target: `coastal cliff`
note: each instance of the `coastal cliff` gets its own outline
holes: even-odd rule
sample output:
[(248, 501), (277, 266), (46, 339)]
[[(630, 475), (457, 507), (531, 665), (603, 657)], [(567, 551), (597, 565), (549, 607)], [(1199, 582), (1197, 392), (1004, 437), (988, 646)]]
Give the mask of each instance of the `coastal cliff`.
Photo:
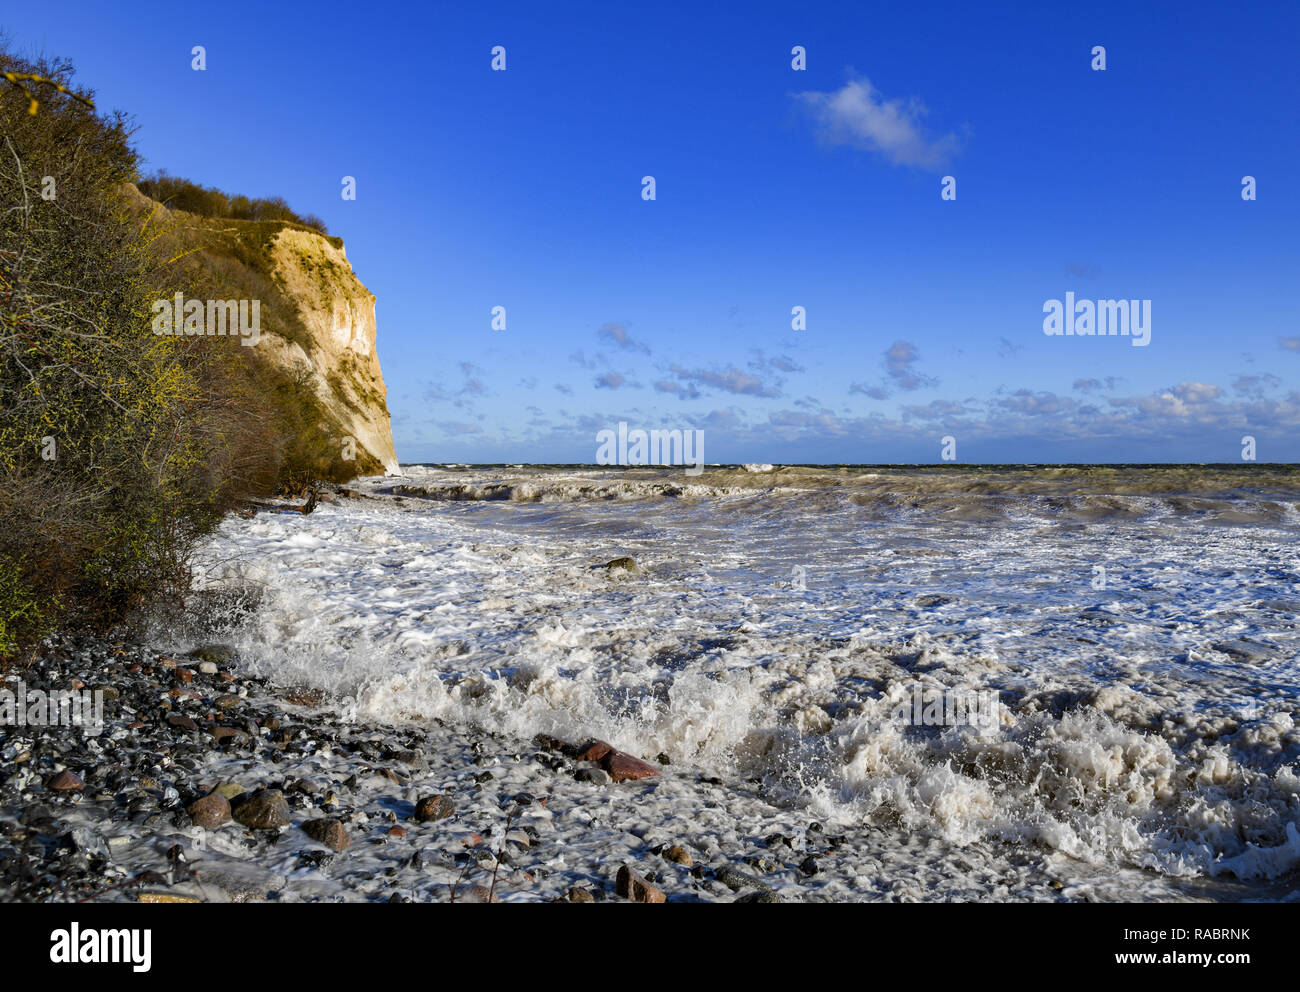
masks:
[(212, 218), (166, 207), (130, 186), (130, 195), (170, 244), (174, 257), (184, 260), (184, 282), (196, 296), (260, 300), (261, 326), (256, 345), (247, 349), (253, 360), (311, 392), (317, 401), (311, 425), (319, 446), (330, 446), (333, 464), (351, 463), (330, 473), (337, 482), (346, 476), (396, 472), (398, 468), (386, 399), (386, 389), (377, 353), (376, 297), (358, 280), (347, 257), (342, 240), (292, 222)]

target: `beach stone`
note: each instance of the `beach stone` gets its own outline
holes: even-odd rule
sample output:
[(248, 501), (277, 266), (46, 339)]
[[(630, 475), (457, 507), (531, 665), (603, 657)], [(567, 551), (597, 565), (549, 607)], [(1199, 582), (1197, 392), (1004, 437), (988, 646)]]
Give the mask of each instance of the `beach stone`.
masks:
[(80, 791), (85, 788), (84, 783), (78, 775), (68, 770), (64, 770), (48, 781), (46, 787), (53, 791), (63, 792)]
[(604, 760), (604, 767), (615, 783), (652, 777), (660, 777), (660, 771), (653, 766), (646, 762), (620, 751), (614, 751)]
[(109, 846), (104, 837), (89, 827), (76, 827), (67, 835), (66, 840), (73, 848), (89, 857), (99, 857), (106, 860), (110, 857)]
[(757, 890), (744, 893), (731, 901), (734, 903), (783, 903), (784, 901), (780, 896), (769, 890)]
[(1237, 661), (1248, 664), (1260, 664), (1268, 661), (1271, 655), (1275, 653), (1276, 649), (1268, 645), (1243, 638), (1234, 640), (1217, 642), (1211, 645), (1212, 649), (1228, 655)]
[(610, 784), (612, 780), (608, 772), (601, 768), (597, 767), (583, 767), (576, 770), (574, 776), (577, 781), (601, 786)]
[(686, 849), (679, 845), (674, 845), (663, 851), (663, 857), (670, 862), (690, 868), (693, 864), (693, 859), (690, 853)]
[(288, 825), (290, 821), (290, 812), (282, 791), (274, 789), (259, 789), (254, 792), (240, 795), (231, 805), (234, 819), (245, 826), (257, 830), (268, 830), (277, 829)]
[(426, 822), (442, 820), (451, 817), (455, 811), (454, 803), (448, 797), (438, 795), (421, 798), (416, 805), (414, 815), (417, 822)]
[(582, 745), (577, 758), (581, 761), (593, 761), (598, 763), (602, 769), (608, 773), (613, 782), (619, 782), (660, 776), (661, 772), (651, 764), (616, 749), (604, 741), (592, 740)]
[(665, 894), (651, 884), (627, 865), (623, 865), (618, 872), (616, 880), (616, 892), (622, 897), (634, 902), (645, 903), (663, 903), (667, 900)]
[(225, 782), (219, 784), (213, 791), (229, 800), (232, 800), (246, 792), (244, 787), (232, 782)]
[(192, 682), (194, 677), (194, 671), (188, 668), (178, 667), (173, 672), (174, 677), (179, 683), (188, 684)]
[(387, 836), (397, 839), (405, 838), (408, 832), (405, 827), (397, 826), (393, 826), (387, 830)]
[(181, 714), (177, 714), (173, 713), (168, 715), (166, 721), (172, 727), (190, 732), (198, 731), (198, 727), (194, 720)]
[(322, 690), (313, 688), (301, 687), (290, 690), (285, 697), (286, 701), (294, 705), (309, 707), (318, 707), (325, 701), (325, 695)]
[(302, 825), (303, 831), (314, 840), (328, 847), (337, 852), (342, 852), (353, 842), (344, 825), (337, 819), (331, 818), (320, 818), (306, 821)]
[(231, 693), (226, 693), (216, 697), (212, 704), (218, 709), (227, 710), (239, 705), (243, 700), (239, 695)]
[(223, 747), (235, 747), (247, 744), (249, 740), (249, 734), (236, 728), (220, 726), (212, 728), (211, 734), (218, 746)]
[(604, 564), (602, 567), (608, 570), (620, 569), (635, 573), (639, 570), (633, 557), (623, 556), (611, 560)]
[(580, 887), (570, 887), (566, 893), (563, 900), (572, 903), (595, 903), (594, 897), (588, 889)]
[(486, 886), (472, 885), (474, 886), (461, 886), (456, 889), (453, 900), (458, 903), (497, 903), (501, 900)]
[(765, 882), (730, 866), (724, 866), (714, 871), (714, 878), (735, 892), (745, 888), (751, 888), (761, 890), (766, 890), (770, 888)]
[(203, 661), (196, 667), (201, 674), (210, 675), (216, 675), (219, 669), (215, 663), (208, 661)]
[(226, 664), (234, 660), (236, 653), (232, 646), (224, 644), (211, 644), (202, 646), (190, 652), (189, 656), (214, 665)]
[(230, 803), (226, 797), (217, 792), (213, 792), (190, 804), (187, 811), (190, 816), (193, 825), (205, 829), (216, 829), (232, 820)]

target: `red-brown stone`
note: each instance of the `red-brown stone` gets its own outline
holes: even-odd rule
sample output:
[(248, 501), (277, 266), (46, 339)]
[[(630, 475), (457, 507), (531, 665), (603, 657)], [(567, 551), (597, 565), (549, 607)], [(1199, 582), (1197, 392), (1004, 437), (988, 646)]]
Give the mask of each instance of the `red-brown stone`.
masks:
[(64, 770), (50, 780), (46, 787), (53, 791), (79, 791), (84, 789), (84, 783), (78, 775), (68, 770)]
[(598, 762), (601, 768), (606, 771), (614, 782), (619, 782), (661, 776), (660, 770), (644, 761), (614, 748), (606, 742), (594, 740), (584, 744), (578, 756), (578, 760)]
[(625, 864), (619, 870), (616, 881), (617, 894), (631, 901), (641, 903), (666, 903), (666, 897), (663, 892), (655, 887)]

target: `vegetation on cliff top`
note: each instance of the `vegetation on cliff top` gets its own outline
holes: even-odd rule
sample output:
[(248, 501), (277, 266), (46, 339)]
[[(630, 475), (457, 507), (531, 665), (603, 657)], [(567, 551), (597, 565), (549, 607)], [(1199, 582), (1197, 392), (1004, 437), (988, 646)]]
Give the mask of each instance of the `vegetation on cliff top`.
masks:
[(218, 189), (207, 187), (184, 178), (171, 176), (164, 170), (159, 170), (151, 175), (141, 178), (137, 185), (143, 194), (171, 208), (209, 218), (285, 222), (299, 225), (329, 236), (324, 221), (314, 215), (301, 216), (292, 210), (282, 197), (252, 198), (242, 195), (230, 195)]

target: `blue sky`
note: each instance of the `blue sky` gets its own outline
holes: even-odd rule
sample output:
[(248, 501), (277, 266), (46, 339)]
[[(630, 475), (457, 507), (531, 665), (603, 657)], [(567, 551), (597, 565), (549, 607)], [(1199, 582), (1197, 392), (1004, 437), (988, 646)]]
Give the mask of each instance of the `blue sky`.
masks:
[[(343, 238), (356, 273), (378, 297), (379, 350), (402, 461), (593, 461), (601, 427), (703, 428), (707, 461), (936, 462), (944, 434), (956, 437), (959, 461), (1239, 461), (1243, 434), (1256, 436), (1260, 461), (1300, 461), (1300, 140), (1299, 5), (1210, 3), (1051, 5), (916, 4), (552, 5), (497, 3), (484, 7), (324, 2), (183, 6), (65, 2), (6, 9), (0, 23), (20, 50), (70, 57), (102, 106), (130, 111), (147, 165), (248, 196), (280, 195)], [(1081, 299), (1151, 299), (1150, 346), (1119, 337), (1047, 337), (1043, 304), (1071, 292)], [(190, 70), (192, 46), (206, 46), (207, 71)], [(340, 199), (341, 177), (357, 177), (357, 200)], [(492, 46), (505, 46), (507, 71), (491, 71)], [(941, 177), (955, 176), (957, 199), (940, 199)], [(1106, 46), (1106, 71), (1091, 69), (1094, 45)], [(492, 307), (506, 307), (506, 330), (491, 329)], [(806, 307), (807, 329), (791, 329), (793, 306)], [(806, 48), (806, 71), (791, 69), (793, 46)], [(1241, 199), (1245, 175), (1256, 177), (1257, 200)], [(642, 176), (656, 178), (656, 200), (642, 199)]]

